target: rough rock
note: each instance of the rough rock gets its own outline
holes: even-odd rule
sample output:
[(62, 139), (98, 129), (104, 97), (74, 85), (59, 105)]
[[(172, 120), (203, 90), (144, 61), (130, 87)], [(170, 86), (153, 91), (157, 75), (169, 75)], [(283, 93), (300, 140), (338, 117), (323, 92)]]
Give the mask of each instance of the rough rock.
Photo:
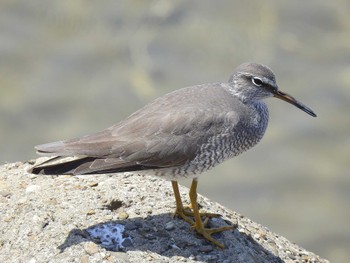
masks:
[[(225, 244), (226, 249), (219, 249), (208, 242), (194, 232), (187, 223), (172, 216), (175, 206), (170, 182), (157, 178), (131, 174), (70, 176), (34, 176), (26, 172), (35, 161), (23, 163), (18, 162), (0, 166), (0, 220), (1, 224), (0, 247), (0, 262), (175, 262), (323, 262), (329, 262), (304, 249), (247, 218), (201, 196), (198, 199), (203, 209), (215, 213), (219, 213), (223, 217), (210, 220), (210, 226), (223, 226), (231, 223), (235, 228), (231, 231), (226, 231), (215, 236), (221, 242)], [(182, 200), (188, 200), (188, 188), (181, 187)]]

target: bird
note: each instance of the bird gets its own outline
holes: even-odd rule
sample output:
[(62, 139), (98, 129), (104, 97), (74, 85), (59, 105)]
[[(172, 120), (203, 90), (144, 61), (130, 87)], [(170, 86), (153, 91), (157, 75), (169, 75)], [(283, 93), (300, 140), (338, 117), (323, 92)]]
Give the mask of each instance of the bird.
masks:
[[(207, 240), (220, 248), (224, 248), (224, 244), (215, 239), (212, 234), (233, 229), (232, 225), (215, 228), (207, 228), (208, 218), (221, 216), (217, 214), (199, 212), (197, 200), (197, 188), (199, 175), (228, 159), (238, 155), (254, 146), (262, 139), (268, 124), (269, 115), (267, 106), (263, 100), (270, 97), (278, 98), (295, 106), (310, 115), (316, 117), (313, 111), (290, 95), (281, 91), (278, 86), (273, 71), (265, 65), (250, 62), (239, 65), (233, 72), (228, 81), (191, 86), (176, 90), (156, 99), (113, 126), (93, 134), (66, 140), (39, 145), (35, 147), (38, 154), (52, 157), (46, 161), (31, 168), (29, 172), (36, 174), (59, 175), (69, 174), (76, 175), (133, 172), (141, 174), (149, 174), (170, 180), (173, 188), (176, 206), (175, 214), (190, 224), (193, 229)], [(190, 206), (184, 206), (179, 193), (178, 180), (185, 177), (192, 178), (189, 194)]]

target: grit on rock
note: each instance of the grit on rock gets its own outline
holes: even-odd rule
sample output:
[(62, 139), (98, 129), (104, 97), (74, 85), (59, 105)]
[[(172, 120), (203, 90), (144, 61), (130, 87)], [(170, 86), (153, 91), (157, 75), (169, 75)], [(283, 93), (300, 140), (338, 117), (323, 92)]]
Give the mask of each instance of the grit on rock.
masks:
[[(149, 177), (130, 174), (71, 176), (41, 176), (28, 174), (27, 170), (34, 162), (22, 163), (21, 162), (0, 166), (0, 216), (1, 224), (0, 247), (0, 262), (129, 262), (300, 262), (329, 262), (273, 233), (264, 227), (201, 196), (197, 199), (205, 211), (223, 214), (222, 218), (210, 219), (210, 227), (217, 227), (229, 224), (236, 226), (232, 231), (227, 231), (214, 236), (225, 245), (226, 249), (217, 249), (193, 231), (188, 231), (189, 225), (185, 222), (172, 216), (174, 209), (174, 199), (170, 182), (154, 177)], [(188, 200), (187, 189), (181, 188), (182, 199)]]

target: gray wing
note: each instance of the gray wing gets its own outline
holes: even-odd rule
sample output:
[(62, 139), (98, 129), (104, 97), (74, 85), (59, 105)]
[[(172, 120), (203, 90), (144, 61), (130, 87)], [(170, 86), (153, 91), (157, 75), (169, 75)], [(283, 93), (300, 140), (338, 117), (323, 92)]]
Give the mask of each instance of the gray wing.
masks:
[[(210, 137), (221, 134), (225, 127), (235, 125), (239, 120), (238, 115), (233, 111), (228, 110), (233, 101), (216, 97), (221, 94), (227, 96), (225, 90), (216, 88), (214, 93), (206, 86), (196, 86), (176, 91), (160, 98), (136, 112), (125, 120), (105, 130), (98, 133), (69, 140), (40, 145), (36, 147), (38, 154), (54, 156), (79, 156), (84, 161), (75, 169), (75, 173), (94, 173), (108, 171), (118, 171), (137, 170), (137, 168), (150, 169), (179, 166), (194, 158), (201, 146), (207, 142)], [(206, 94), (210, 96), (212, 103), (206, 103), (205, 109), (202, 104), (204, 98), (202, 94), (204, 90), (208, 90)], [(218, 99), (224, 100), (219, 103)]]

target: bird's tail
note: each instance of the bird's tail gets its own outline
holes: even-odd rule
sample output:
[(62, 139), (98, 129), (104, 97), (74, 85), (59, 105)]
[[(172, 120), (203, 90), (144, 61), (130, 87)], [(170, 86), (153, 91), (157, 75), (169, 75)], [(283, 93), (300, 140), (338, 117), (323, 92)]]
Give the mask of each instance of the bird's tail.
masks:
[(119, 158), (108, 158), (86, 157), (72, 157), (60, 156), (58, 157), (54, 157), (40, 164), (35, 166), (28, 170), (29, 173), (37, 174), (52, 175), (65, 175), (69, 174), (74, 175), (94, 174), (115, 173), (128, 172), (158, 169), (160, 168), (158, 166), (142, 165), (136, 162), (131, 162), (125, 161)]
[(28, 172), (33, 174), (54, 175), (63, 175), (72, 174), (72, 175), (76, 174), (75, 172), (78, 167), (82, 168), (84, 166), (88, 167), (96, 158), (90, 157), (86, 157), (60, 162), (60, 160), (64, 158), (61, 157), (55, 157), (35, 166), (28, 170)]

